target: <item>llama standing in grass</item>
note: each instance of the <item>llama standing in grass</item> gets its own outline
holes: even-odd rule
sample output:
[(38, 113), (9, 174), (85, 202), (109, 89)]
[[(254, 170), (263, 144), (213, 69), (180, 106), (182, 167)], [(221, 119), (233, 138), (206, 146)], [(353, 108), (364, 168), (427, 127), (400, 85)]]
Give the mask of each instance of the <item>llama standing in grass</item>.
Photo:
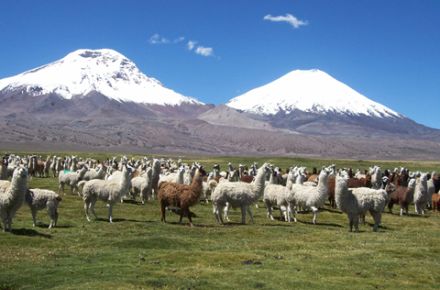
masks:
[(78, 186), (78, 182), (82, 180), (84, 176), (88, 169), (84, 166), (82, 169), (77, 172), (69, 172), (61, 171), (58, 178), (59, 180), (59, 189), (58, 193), (63, 192), (64, 195), (64, 188), (65, 184), (69, 185), (71, 190), (71, 194), (72, 194), (76, 191), (79, 195)]
[(15, 215), (17, 211), (22, 205), (24, 201), (27, 190), (27, 183), (28, 173), (26, 168), (21, 167), (17, 167), (14, 171), (11, 181), (2, 181), (0, 184), (0, 216), (2, 221), (3, 227), (3, 231), (11, 231), (12, 220)]
[(381, 189), (377, 190), (363, 187), (348, 189), (348, 175), (345, 171), (340, 177), (339, 173), (336, 178), (335, 193), (335, 200), (338, 208), (343, 212), (347, 214), (349, 221), (349, 230), (352, 231), (354, 226), (355, 231), (359, 231), (359, 221), (368, 210), (373, 217), (374, 221), (373, 231), (377, 231), (381, 221), (381, 216), (387, 202), (387, 195), (386, 191)]
[(134, 198), (139, 194), (141, 199), (142, 204), (144, 204), (146, 199), (147, 200), (151, 198), (152, 190), (152, 170), (151, 168), (147, 168), (146, 172), (141, 175), (136, 177), (131, 180), (131, 188), (130, 192)]
[(213, 212), (218, 222), (223, 224), (223, 220), (221, 212), (222, 208), (227, 215), (228, 204), (235, 208), (240, 208), (242, 216), (242, 223), (246, 224), (246, 213), (247, 211), (253, 224), (253, 217), (250, 205), (254, 204), (262, 195), (264, 191), (265, 179), (270, 170), (267, 163), (259, 168), (255, 179), (252, 183), (238, 182), (220, 182), (215, 189), (211, 196), (213, 207)]
[(414, 198), (415, 212), (418, 214), (424, 215), (426, 207), (428, 203), (428, 199), (427, 178), (427, 174), (425, 173), (426, 174), (421, 174), (421, 176), (417, 179), (414, 194)]
[(318, 186), (313, 186), (298, 184), (293, 184), (288, 197), (289, 202), (294, 204), (299, 207), (307, 209), (308, 208), (312, 210), (313, 216), (312, 222), (316, 225), (316, 221), (319, 210), (319, 208), (323, 206), (325, 202), (328, 198), (328, 188), (327, 181), (329, 176), (332, 172), (332, 168), (323, 168), (320, 173), (318, 177)]
[(400, 206), (400, 216), (403, 216), (404, 210), (407, 215), (408, 215), (408, 211), (409, 205), (413, 200), (416, 183), (416, 180), (413, 178), (408, 181), (408, 186), (397, 186), (395, 190), (390, 194), (390, 198), (388, 204), (388, 208), (390, 213), (392, 213), (392, 209), (394, 204), (399, 204)]
[(60, 201), (62, 200), (60, 196), (53, 191), (49, 190), (41, 189), (29, 189), (26, 193), (25, 200), (29, 207), (30, 207), (33, 221), (34, 228), (36, 224), (36, 217), (37, 211), (47, 208), (48, 213), (50, 220), (49, 229), (56, 226), (58, 219), (58, 206)]
[[(290, 222), (291, 220), (290, 213), (291, 211), (290, 204), (287, 199), (289, 193), (289, 189), (285, 186), (277, 184), (269, 184), (265, 186), (263, 200), (266, 206), (267, 210), (267, 215), (271, 220), (275, 220), (272, 213), (272, 207), (276, 205), (280, 210), (280, 216), (285, 218), (283, 220)], [(295, 223), (297, 218), (294, 218)]]
[(152, 169), (152, 196), (153, 200), (156, 194), (157, 196), (158, 190), (159, 181), (161, 170), (161, 166), (160, 161), (159, 159), (155, 159), (153, 160)]
[(92, 213), (97, 218), (94, 208), (96, 201), (99, 199), (107, 203), (108, 205), (108, 214), (109, 222), (112, 223), (112, 210), (113, 206), (117, 201), (121, 199), (122, 194), (126, 193), (129, 189), (130, 181), (130, 170), (125, 163), (123, 165), (122, 176), (120, 179), (114, 180), (104, 180), (96, 179), (86, 182), (83, 188), (83, 192), (84, 208), (87, 220), (90, 221), (89, 214), (88, 214), (90, 209)]
[(192, 179), (191, 185), (181, 184), (177, 184), (173, 182), (163, 182), (159, 185), (158, 196), (157, 196), (160, 204), (161, 212), (161, 221), (166, 223), (165, 211), (167, 207), (171, 206), (180, 207), (180, 218), (179, 222), (181, 223), (184, 215), (188, 216), (189, 224), (192, 227), (193, 226), (190, 212), (189, 207), (196, 204), (198, 202), (203, 190), (203, 179), (206, 173), (201, 166), (196, 171), (195, 175)]

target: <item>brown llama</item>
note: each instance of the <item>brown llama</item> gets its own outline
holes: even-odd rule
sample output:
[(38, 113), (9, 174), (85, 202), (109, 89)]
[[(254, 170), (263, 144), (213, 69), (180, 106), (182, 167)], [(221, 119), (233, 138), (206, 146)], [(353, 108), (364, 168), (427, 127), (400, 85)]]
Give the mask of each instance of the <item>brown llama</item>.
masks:
[(158, 191), (158, 199), (160, 204), (161, 210), (161, 221), (166, 223), (165, 214), (166, 207), (171, 206), (179, 207), (181, 209), (180, 214), (180, 218), (179, 222), (181, 223), (184, 215), (188, 217), (190, 227), (193, 226), (191, 216), (189, 209), (190, 206), (194, 205), (198, 202), (200, 197), (203, 192), (203, 177), (207, 175), (201, 166), (197, 171), (192, 181), (191, 185), (179, 184), (171, 182), (164, 182), (160, 183)]
[(415, 187), (415, 179), (411, 179), (408, 184), (408, 187), (404, 186), (397, 186), (395, 190), (395, 191), (390, 194), (390, 198), (388, 204), (388, 208), (390, 213), (392, 213), (392, 209), (394, 204), (399, 204), (400, 206), (400, 215), (402, 216), (404, 210), (407, 215), (408, 213), (408, 208), (413, 199)]

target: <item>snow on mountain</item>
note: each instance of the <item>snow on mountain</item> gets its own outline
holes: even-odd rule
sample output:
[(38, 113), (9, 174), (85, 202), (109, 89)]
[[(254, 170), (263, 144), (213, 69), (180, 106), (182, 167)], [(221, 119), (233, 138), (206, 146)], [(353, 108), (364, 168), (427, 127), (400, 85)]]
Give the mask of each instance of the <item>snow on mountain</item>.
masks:
[(111, 49), (101, 49), (95, 50), (81, 49), (71, 53), (59, 60), (25, 72), (18, 75), (0, 80), (0, 90), (22, 88), (32, 95), (40, 95), (54, 93), (66, 99), (70, 99), (76, 96), (84, 96), (91, 92), (95, 91), (119, 102), (131, 102), (147, 104), (170, 105), (179, 105), (183, 103), (198, 104), (204, 104), (193, 98), (187, 97), (165, 87), (157, 80), (144, 75), (135, 64), (123, 55)]
[(343, 83), (335, 79), (323, 71), (315, 70), (295, 70), (270, 83), (247, 92), (230, 100), (226, 105), (230, 107), (248, 112), (259, 114), (273, 115), (281, 111), (288, 113), (296, 109), (301, 111), (319, 113), (333, 113), (355, 115), (364, 115), (374, 117), (396, 117), (401, 118), (403, 116), (387, 107), (373, 101), (362, 95)]

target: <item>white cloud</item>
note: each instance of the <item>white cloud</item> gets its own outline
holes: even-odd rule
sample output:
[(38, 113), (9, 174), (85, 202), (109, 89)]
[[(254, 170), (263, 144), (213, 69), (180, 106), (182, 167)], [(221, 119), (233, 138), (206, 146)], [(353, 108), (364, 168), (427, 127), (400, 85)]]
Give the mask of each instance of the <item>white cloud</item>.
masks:
[(295, 28), (299, 28), (300, 26), (304, 26), (309, 24), (307, 23), (309, 22), (301, 20), (290, 14), (286, 14), (285, 16), (279, 15), (281, 16), (273, 16), (269, 14), (263, 17), (265, 18), (262, 19), (274, 22), (286, 22), (293, 26)]
[(187, 47), (189, 51), (190, 49), (190, 51), (194, 49), (197, 43), (198, 42), (190, 40), (187, 42)]
[(170, 41), (166, 38), (156, 33), (150, 37), (149, 42), (151, 44), (168, 44)]
[(179, 37), (175, 39), (174, 39), (173, 43), (179, 43), (184, 41), (185, 39), (185, 37), (181, 36)]
[(211, 47), (205, 47), (200, 45), (199, 46), (197, 41), (189, 40), (187, 43), (187, 49), (190, 51), (194, 51), (196, 54), (207, 57), (215, 55), (214, 54), (214, 49)]
[(214, 48), (208, 47), (198, 46), (195, 51), (195, 53), (206, 57), (211, 56), (212, 56), (214, 52), (213, 49)]

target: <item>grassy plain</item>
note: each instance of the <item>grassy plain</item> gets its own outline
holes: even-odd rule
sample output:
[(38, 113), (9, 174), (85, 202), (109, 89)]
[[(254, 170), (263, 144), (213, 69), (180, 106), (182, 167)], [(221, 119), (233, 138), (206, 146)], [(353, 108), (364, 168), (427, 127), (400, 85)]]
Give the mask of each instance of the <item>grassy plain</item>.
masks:
[[(114, 209), (114, 224), (109, 224), (105, 219), (108, 210), (103, 202), (97, 204), (98, 220), (87, 222), (83, 212), (83, 203), (79, 197), (65, 194), (59, 208), (60, 217), (58, 228), (47, 230), (48, 218), (44, 210), (37, 215), (42, 222), (33, 229), (30, 210), (25, 206), (20, 209), (14, 221), (12, 233), (0, 233), (0, 289), (438, 289), (438, 271), (440, 264), (440, 214), (428, 212), (427, 216), (419, 217), (414, 215), (401, 217), (395, 214), (384, 213), (383, 226), (378, 233), (373, 233), (371, 224), (361, 226), (361, 233), (348, 233), (347, 217), (336, 210), (325, 208), (320, 212), (317, 225), (310, 224), (312, 215), (308, 213), (299, 214), (299, 223), (288, 223), (268, 220), (262, 202), (259, 208), (254, 208), (255, 224), (240, 225), (240, 211), (233, 211), (230, 215), (232, 222), (222, 226), (216, 224), (210, 205), (200, 204), (191, 209), (198, 216), (193, 220), (196, 226), (192, 228), (177, 223), (179, 217), (169, 212), (167, 225), (160, 222), (158, 202), (154, 200), (145, 205), (133, 202), (116, 205)], [(224, 168), (229, 160), (234, 164), (269, 161), (283, 168), (296, 164), (311, 167), (334, 163), (339, 167), (365, 168), (372, 164), (379, 164), (386, 168), (404, 166), (414, 170), (440, 170), (440, 163), (424, 162), (326, 160), (295, 158), (200, 157), (187, 156), (184, 161), (196, 160), (208, 166), (219, 162)], [(52, 178), (33, 178), (29, 186), (57, 190), (57, 180)], [(88, 156), (103, 159), (108, 155), (90, 154)], [(367, 222), (372, 222), (371, 217), (367, 216)]]

